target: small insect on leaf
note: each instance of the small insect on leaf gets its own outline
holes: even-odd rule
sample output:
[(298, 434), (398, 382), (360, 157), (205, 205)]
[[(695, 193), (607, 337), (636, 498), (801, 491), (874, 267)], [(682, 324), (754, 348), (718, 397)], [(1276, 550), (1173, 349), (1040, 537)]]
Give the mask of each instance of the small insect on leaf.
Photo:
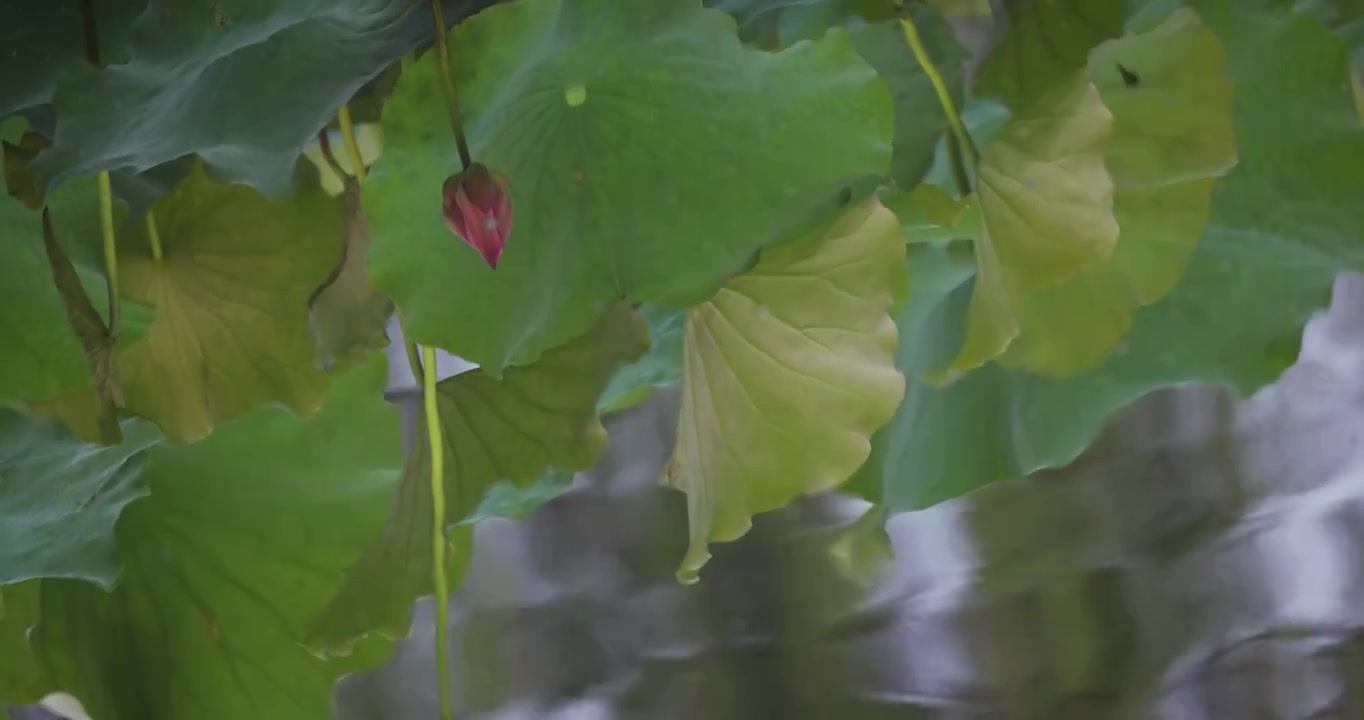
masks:
[(1119, 63), (1116, 63), (1117, 68), (1126, 87), (1131, 88), (1137, 87), (1140, 82), (1140, 78), (1138, 74)]

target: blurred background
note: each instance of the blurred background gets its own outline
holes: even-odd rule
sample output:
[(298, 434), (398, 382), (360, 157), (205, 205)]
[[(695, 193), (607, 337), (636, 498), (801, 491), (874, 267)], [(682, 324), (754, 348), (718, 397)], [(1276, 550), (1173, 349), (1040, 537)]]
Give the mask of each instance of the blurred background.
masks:
[[(1309, 323), (1299, 361), (1275, 384), (1242, 401), (1218, 388), (1189, 385), (1148, 396), (1113, 418), (1100, 440), (1070, 467), (1009, 482), (891, 521), (895, 555), (872, 582), (848, 569), (829, 548), (865, 505), (839, 495), (818, 496), (756, 519), (752, 534), (719, 547), (697, 586), (680, 587), (672, 577), (686, 537), (685, 498), (654, 483), (671, 447), (678, 397), (669, 391), (609, 421), (612, 443), (597, 469), (577, 476), (574, 488), (523, 521), (492, 520), (479, 526), (475, 560), (451, 610), (451, 678), (461, 718), (627, 719), (1015, 719), (1312, 720), (1364, 718), (1364, 605), (1364, 452), (1364, 275), (1339, 277), (1331, 309)], [(415, 631), (383, 668), (342, 680), (336, 695), (337, 719), (436, 718), (431, 606), (426, 600), (415, 611)]]

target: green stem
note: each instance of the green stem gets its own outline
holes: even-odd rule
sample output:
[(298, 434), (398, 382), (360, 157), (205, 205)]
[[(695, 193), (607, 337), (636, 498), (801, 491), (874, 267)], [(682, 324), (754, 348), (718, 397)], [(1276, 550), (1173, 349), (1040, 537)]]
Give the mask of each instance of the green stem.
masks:
[(153, 211), (149, 210), (146, 215), (146, 225), (150, 246), (151, 253), (154, 261), (159, 264), (161, 262), (163, 254), (158, 228), (156, 224)]
[(348, 157), (353, 167), (352, 173), (358, 182), (363, 182), (366, 178), (366, 171), (358, 143), (354, 133), (353, 123), (349, 112), (348, 105), (343, 104), (338, 111), (338, 121)]
[(899, 19), (907, 41), (916, 59), (928, 77), (933, 87), (951, 128), (972, 169), (979, 166), (979, 155), (973, 142), (962, 121), (954, 102), (941, 74), (925, 48), (911, 17), (907, 13)]
[(435, 601), (436, 661), (441, 720), (449, 720), (452, 716), (447, 667), (449, 586), (446, 575), (445, 496), (443, 468), (444, 440), (437, 401), (436, 374), (437, 366), (434, 348), (427, 346), (422, 349), (423, 357), (423, 393), (426, 424), (430, 449), (432, 508), (434, 522), (433, 535), (433, 577), (435, 588)]
[[(436, 357), (434, 347), (423, 347), (423, 360), (418, 369), (422, 370), (424, 404), (430, 445), (433, 528), (433, 577), (435, 588), (435, 643), (437, 678), (441, 720), (450, 720), (452, 713), (448, 681), (448, 657), (449, 589), (446, 575), (445, 502), (443, 479), (444, 446), (436, 394)], [(436, 48), (450, 122), (456, 141), (462, 169), (467, 170), (473, 163), (464, 132), (458, 100), (451, 69), (446, 24), (441, 0), (431, 0), (436, 36)], [(404, 331), (405, 343), (413, 343), (408, 334)]]
[(442, 0), (431, 0), (436, 32), (436, 47), (451, 126), (454, 133), (461, 162), (462, 168), (467, 170), (472, 161), (462, 123), (460, 108), (452, 74), (447, 38), (447, 28), (444, 17)]
[(117, 256), (116, 252), (110, 177), (107, 171), (101, 171), (98, 175), (98, 185), (104, 260), (107, 279), (109, 326), (109, 336), (117, 339), (119, 326), (119, 290)]

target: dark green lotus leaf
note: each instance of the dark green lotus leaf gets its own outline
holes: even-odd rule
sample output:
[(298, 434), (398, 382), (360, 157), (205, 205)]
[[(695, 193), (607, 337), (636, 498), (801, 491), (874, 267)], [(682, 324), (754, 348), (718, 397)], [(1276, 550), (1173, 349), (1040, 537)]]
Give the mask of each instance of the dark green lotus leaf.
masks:
[(114, 526), (125, 506), (148, 492), (142, 477), (143, 452), (162, 438), (154, 426), (144, 421), (130, 419), (123, 422), (123, 443), (110, 447), (97, 447), (73, 437), (61, 424), (0, 409), (0, 586), (41, 577), (73, 578), (112, 588), (121, 569), (114, 536)]
[[(83, 0), (12, 0), (0, 4), (0, 74), (0, 121), (16, 111), (43, 106), (50, 102), (58, 82), (64, 78), (91, 68), (84, 28), (87, 19), (82, 11)], [(105, 65), (126, 62), (132, 22), (147, 7), (147, 0), (101, 0), (89, 4), (94, 14), (98, 60)]]
[[(39, 586), (39, 613), (29, 635), (45, 683), (79, 697), (94, 717), (110, 720), (239, 720), (266, 718), (329, 720), (333, 687), (339, 676), (378, 659), (382, 646), (366, 645), (358, 656), (339, 662), (319, 659), (301, 646), (306, 625), (336, 591), (345, 568), (379, 530), (401, 465), (397, 412), (381, 397), (387, 372), (381, 356), (339, 377), (320, 412), (304, 421), (280, 407), (260, 408), (192, 446), (162, 446), (149, 453), (143, 474), (152, 494), (128, 507), (116, 530), (125, 573), (111, 593), (83, 581), (44, 579)], [(0, 622), (0, 642), (11, 631)]]
[[(128, 28), (127, 61), (101, 70), (79, 64), (62, 76), (52, 100), (56, 118), (54, 146), (38, 158), (35, 167), (47, 187), (96, 170), (126, 168), (138, 172), (194, 152), (200, 156), (219, 181), (248, 184), (273, 196), (289, 191), (294, 163), (303, 145), (334, 116), (338, 107), (387, 66), (431, 37), (430, 4), (405, 0), (255, 0), (251, 2), (152, 3)], [(72, 37), (80, 36), (79, 23), (63, 28)]]

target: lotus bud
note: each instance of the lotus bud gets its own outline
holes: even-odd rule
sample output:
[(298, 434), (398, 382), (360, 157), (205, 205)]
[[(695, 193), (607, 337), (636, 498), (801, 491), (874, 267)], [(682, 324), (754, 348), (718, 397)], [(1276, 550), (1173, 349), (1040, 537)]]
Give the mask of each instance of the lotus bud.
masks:
[(478, 163), (474, 163), (465, 170), (447, 178), (442, 189), (443, 198), (442, 207), (443, 216), (448, 227), (479, 253), (491, 268), (495, 269), (512, 229), (513, 213), (507, 178)]

